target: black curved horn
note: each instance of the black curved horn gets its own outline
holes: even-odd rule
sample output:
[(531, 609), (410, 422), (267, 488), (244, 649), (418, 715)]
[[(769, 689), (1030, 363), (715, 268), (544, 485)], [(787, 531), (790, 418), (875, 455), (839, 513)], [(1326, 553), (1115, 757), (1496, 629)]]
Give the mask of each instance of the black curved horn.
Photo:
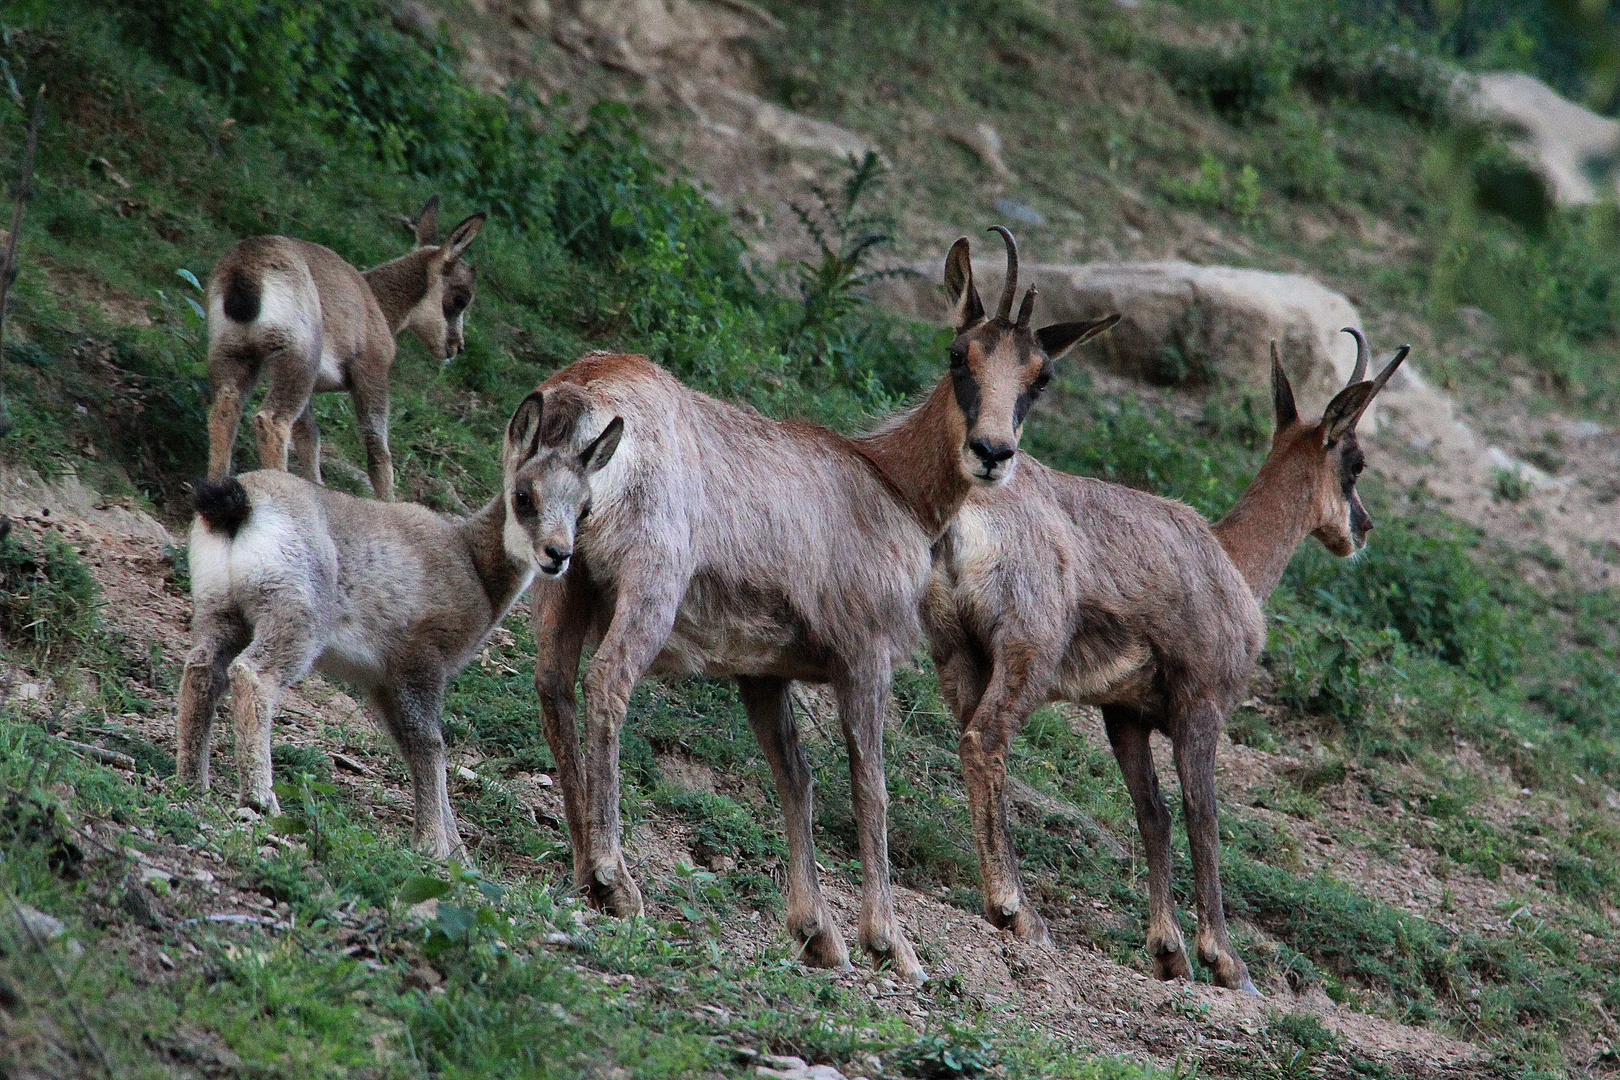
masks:
[(997, 224), (989, 230), (1000, 233), (1007, 247), (1007, 260), (1008, 266), (1006, 278), (996, 318), (1003, 322), (1010, 321), (1012, 303), (1016, 294), (1018, 271), (1018, 254), (1016, 240), (1008, 229)]
[(1035, 286), (1031, 285), (1027, 291), (1019, 311), (1015, 329), (1021, 332), (1028, 331), (1037, 292)]
[(1352, 335), (1357, 344), (1357, 355), (1354, 368), (1347, 385), (1353, 384), (1361, 381), (1366, 377), (1369, 355), (1369, 349), (1366, 339), (1359, 329), (1351, 327), (1345, 327), (1340, 331)]
[(1391, 361), (1374, 381), (1374, 396), (1382, 389), (1410, 351), (1411, 345), (1404, 345), (1399, 348)]

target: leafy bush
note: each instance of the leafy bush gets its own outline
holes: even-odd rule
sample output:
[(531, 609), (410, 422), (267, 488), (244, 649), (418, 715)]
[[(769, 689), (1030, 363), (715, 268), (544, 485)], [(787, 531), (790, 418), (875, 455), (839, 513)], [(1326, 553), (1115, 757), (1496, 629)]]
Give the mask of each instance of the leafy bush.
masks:
[(509, 220), (528, 223), (549, 212), (552, 180), (563, 165), (538, 101), (520, 88), (511, 88), (509, 101), (479, 92), (459, 77), (448, 42), (435, 35), (421, 41), (393, 28), (385, 4), (364, 0), (331, 4), (308, 0), (262, 0), (251, 5), (225, 0), (179, 3), (163, 0), (133, 9), (130, 26), (148, 48), (174, 65), (185, 76), (217, 93), (249, 122), (301, 118), (336, 138), (362, 145), (391, 168), (430, 177)]
[(1459, 667), (1495, 689), (1506, 685), (1516, 674), (1527, 630), (1504, 601), (1516, 600), (1505, 580), (1486, 577), (1459, 535), (1427, 535), (1400, 519), (1387, 522), (1359, 557), (1347, 565), (1315, 551), (1294, 561), (1284, 579), (1299, 597), (1328, 615), (1335, 625), (1394, 630), (1407, 645)]

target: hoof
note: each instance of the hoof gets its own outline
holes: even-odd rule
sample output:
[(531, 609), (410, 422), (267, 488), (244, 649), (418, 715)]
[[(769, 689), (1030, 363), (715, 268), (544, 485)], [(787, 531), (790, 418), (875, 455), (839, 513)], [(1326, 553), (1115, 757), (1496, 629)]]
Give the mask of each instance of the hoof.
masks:
[(848, 949), (840, 933), (828, 921), (821, 919), (808, 919), (791, 926), (791, 932), (800, 946), (800, 959), (806, 966), (839, 970), (850, 970), (852, 966)]
[(1007, 906), (987, 912), (987, 919), (999, 929), (1011, 932), (1017, 939), (1037, 944), (1048, 945), (1052, 944), (1048, 926), (1044, 918), (1025, 902), (1007, 911)]
[(644, 914), (644, 905), (638, 888), (622, 864), (600, 863), (593, 871), (587, 887), (587, 896), (593, 906), (608, 913), (621, 917), (638, 917)]
[(1171, 952), (1153, 957), (1154, 973), (1156, 978), (1165, 981), (1180, 979), (1192, 980), (1191, 968), (1184, 948)]

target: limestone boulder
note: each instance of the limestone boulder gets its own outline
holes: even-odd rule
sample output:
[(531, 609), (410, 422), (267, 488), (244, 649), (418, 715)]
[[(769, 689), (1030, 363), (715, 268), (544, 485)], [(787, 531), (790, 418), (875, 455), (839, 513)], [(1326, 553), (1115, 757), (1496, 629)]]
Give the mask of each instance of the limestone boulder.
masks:
[(1502, 122), (1514, 130), (1513, 147), (1547, 180), (1559, 204), (1589, 204), (1617, 191), (1616, 179), (1611, 178), (1600, 188), (1599, 180), (1620, 153), (1620, 122), (1603, 116), (1565, 98), (1536, 77), (1519, 72), (1493, 72), (1460, 81), (1459, 86), (1476, 112)]
[[(1037, 324), (1093, 318), (1110, 311), (1120, 312), (1121, 322), (1086, 346), (1088, 358), (1122, 374), (1158, 384), (1194, 385), (1223, 379), (1250, 385), (1264, 385), (1269, 377), (1269, 344), (1275, 339), (1302, 410), (1321, 409), (1347, 381), (1354, 362), (1355, 344), (1340, 328), (1361, 326), (1359, 315), (1346, 297), (1305, 276), (1180, 262), (1133, 262), (1078, 264), (1024, 264), (1021, 282), (1038, 286)], [(883, 280), (874, 287), (874, 297), (884, 304), (919, 318), (937, 322), (947, 307), (940, 284), (942, 265), (918, 267), (919, 277)], [(986, 257), (973, 265), (982, 298), (993, 305), (1005, 273), (1002, 261)], [(1374, 342), (1375, 361), (1389, 356), (1385, 343)]]

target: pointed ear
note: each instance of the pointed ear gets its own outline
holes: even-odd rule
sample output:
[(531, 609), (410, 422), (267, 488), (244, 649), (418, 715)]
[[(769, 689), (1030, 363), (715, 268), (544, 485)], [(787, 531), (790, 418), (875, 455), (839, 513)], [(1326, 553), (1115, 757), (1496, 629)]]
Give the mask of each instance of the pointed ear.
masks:
[(1039, 329), (1035, 335), (1048, 357), (1055, 360), (1074, 347), (1114, 326), (1122, 318), (1117, 312), (1101, 318), (1087, 321), (1056, 324)]
[(441, 247), (441, 251), (445, 265), (454, 262), (474, 240), (485, 223), (486, 215), (481, 212), (469, 216), (458, 224)]
[(1272, 341), (1270, 346), (1271, 356), (1271, 378), (1276, 428), (1277, 432), (1298, 421), (1298, 412), (1291, 385), (1281, 364), (1276, 342)]
[(973, 281), (968, 238), (962, 237), (953, 244), (947, 256), (944, 280), (947, 293), (953, 305), (955, 329), (959, 333), (984, 320), (984, 309)]
[(624, 427), (622, 417), (615, 416), (591, 444), (579, 456), (586, 475), (591, 475), (603, 468), (611, 459), (620, 443)]
[(1330, 446), (1352, 430), (1376, 391), (1374, 383), (1370, 381), (1362, 381), (1347, 387), (1339, 392), (1327, 407), (1322, 420), (1323, 446)]
[(540, 427), (544, 406), (544, 399), (540, 390), (532, 391), (520, 404), (509, 422), (504, 439), (503, 458), (508, 468), (514, 468), (538, 452)]
[(416, 247), (426, 247), (438, 244), (438, 216), (439, 194), (434, 194), (426, 202), (413, 224)]

